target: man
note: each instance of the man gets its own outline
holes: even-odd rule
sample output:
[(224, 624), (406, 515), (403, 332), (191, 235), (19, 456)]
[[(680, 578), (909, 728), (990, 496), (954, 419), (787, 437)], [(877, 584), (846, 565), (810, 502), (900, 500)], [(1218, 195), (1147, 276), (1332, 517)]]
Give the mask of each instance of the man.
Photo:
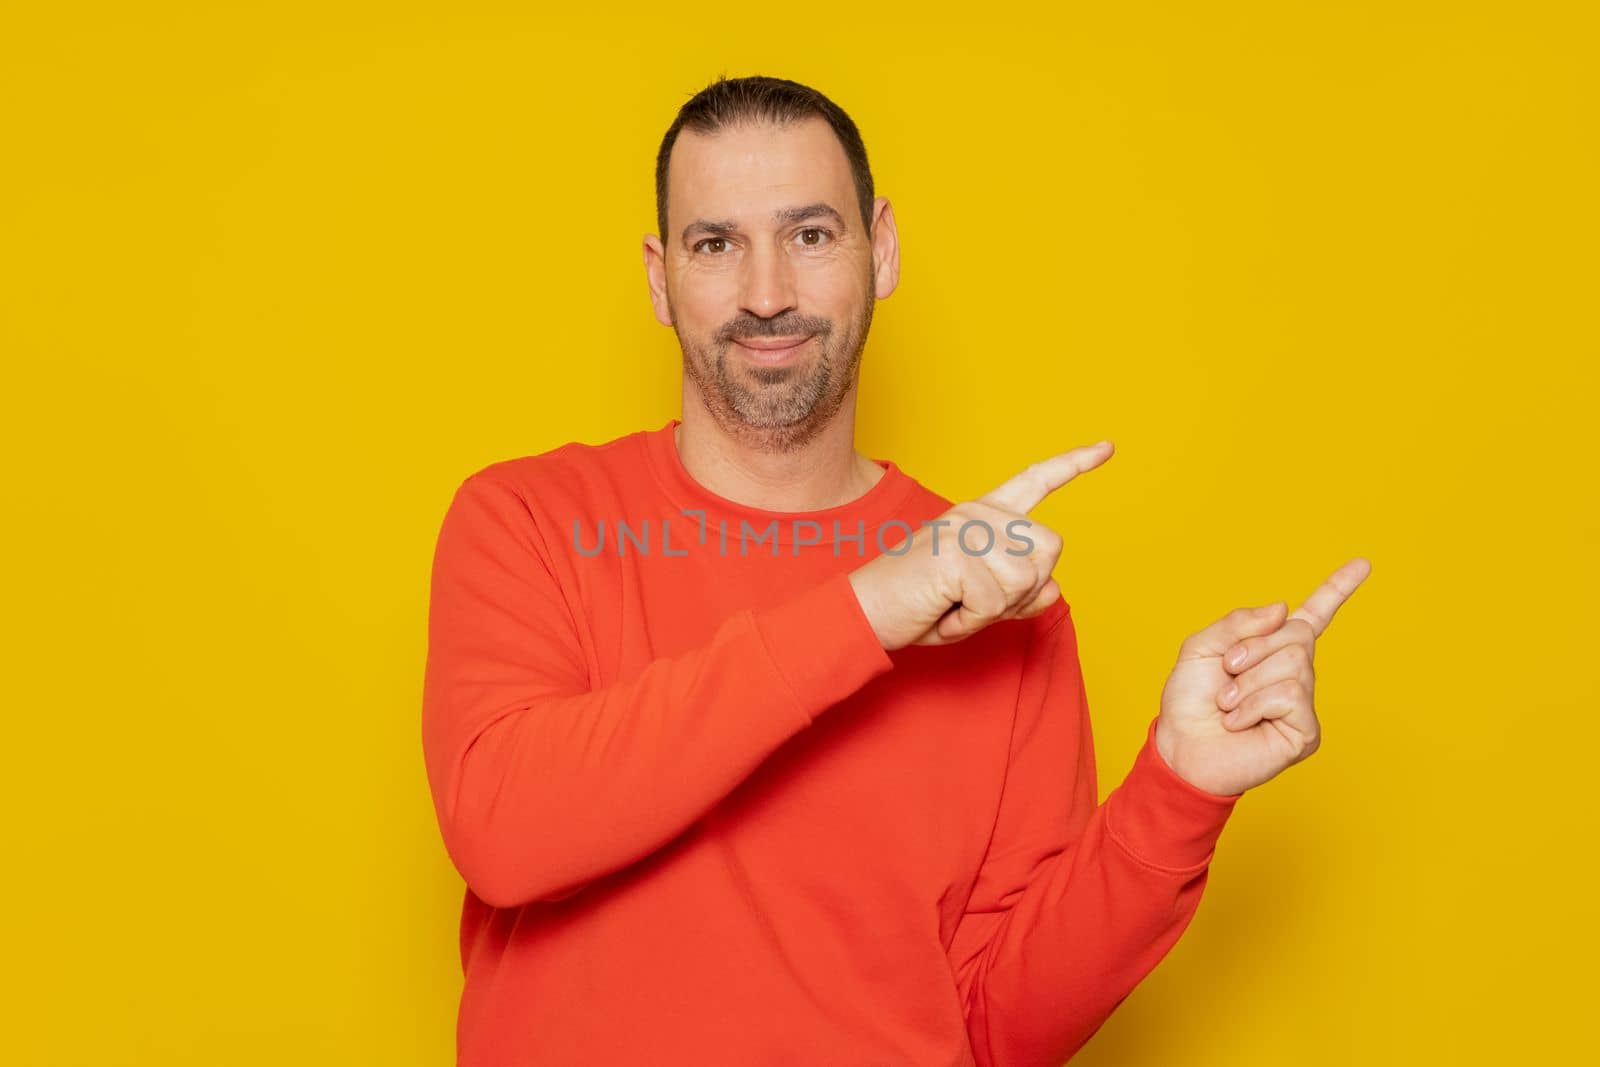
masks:
[(1044, 496), (1109, 458), (1110, 442), (1070, 449), (955, 507), (892, 463), (854, 449), (857, 372), (874, 305), (897, 284), (897, 233), (889, 201), (875, 194), (857, 127), (823, 95), (788, 80), (722, 78), (686, 103), (662, 144), (657, 165), (658, 230), (643, 243), (652, 307), (683, 348), (683, 418), (598, 445), (576, 444), (487, 466), (462, 482), (444, 519), (434, 559), (423, 727), (427, 771), (446, 848), (467, 883), (460, 942), (466, 980), (457, 1025), (460, 1064), (1055, 1066), (1077, 1050), (1178, 939), (1198, 906), (1217, 839), (1240, 794), (1315, 751), (1320, 733), (1311, 702), (1313, 642), (1368, 570), (1353, 559), (1291, 615), (1283, 603), (1231, 613), (1187, 639), (1127, 779), (1099, 805), (1090, 722), (1072, 614), (1051, 574), (1062, 539), (1026, 515)]

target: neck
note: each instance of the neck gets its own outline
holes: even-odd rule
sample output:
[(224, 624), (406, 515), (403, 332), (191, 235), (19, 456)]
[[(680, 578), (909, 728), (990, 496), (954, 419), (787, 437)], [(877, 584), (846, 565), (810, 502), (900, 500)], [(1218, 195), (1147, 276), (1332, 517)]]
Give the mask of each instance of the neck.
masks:
[(854, 390), (831, 419), (804, 443), (789, 451), (775, 452), (757, 448), (725, 432), (702, 405), (685, 402), (683, 418), (675, 429), (675, 440), (681, 464), (694, 479), (711, 492), (744, 505), (765, 510), (791, 512), (819, 510), (849, 503), (869, 491), (886, 471), (854, 447)]

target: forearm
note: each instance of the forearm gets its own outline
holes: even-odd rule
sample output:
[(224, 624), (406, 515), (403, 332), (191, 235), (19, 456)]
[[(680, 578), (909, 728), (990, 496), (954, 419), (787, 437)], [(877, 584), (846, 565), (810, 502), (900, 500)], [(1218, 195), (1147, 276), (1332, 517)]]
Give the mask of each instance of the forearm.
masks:
[(1045, 859), (1010, 907), (967, 917), (975, 926), (965, 935), (982, 946), (958, 975), (976, 1057), (983, 1067), (1056, 1067), (1083, 1045), (1176, 943), (1199, 907), (1215, 843), (1237, 798), (1221, 797), (1192, 788), (1161, 762), (1149, 735), (1126, 779), (1090, 816), (1072, 846)]
[(690, 826), (750, 774), (770, 753), (872, 677), (892, 667), (841, 573), (788, 602), (737, 613), (724, 622), (707, 644), (683, 655), (656, 660), (634, 677), (590, 692), (538, 693), (539, 686), (485, 682), (500, 672), (482, 649), (442, 631), (430, 649), (423, 738), (446, 850), (469, 885), (484, 901), (500, 908), (559, 898), (650, 854)]

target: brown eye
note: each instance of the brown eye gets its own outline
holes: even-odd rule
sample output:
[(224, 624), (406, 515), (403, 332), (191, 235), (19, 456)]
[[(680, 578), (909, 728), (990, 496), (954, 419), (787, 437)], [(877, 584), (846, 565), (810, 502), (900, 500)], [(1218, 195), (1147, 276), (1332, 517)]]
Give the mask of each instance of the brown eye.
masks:
[(813, 242), (805, 239), (805, 235), (810, 234), (816, 234), (820, 236), (827, 236), (831, 238), (831, 233), (825, 229), (819, 228), (808, 228), (801, 231), (802, 238), (803, 242), (809, 246), (816, 247), (819, 242)]
[(698, 250), (704, 246), (714, 242), (720, 245), (725, 243), (726, 239), (718, 237), (719, 238), (710, 238), (704, 239), (696, 244), (695, 248)]

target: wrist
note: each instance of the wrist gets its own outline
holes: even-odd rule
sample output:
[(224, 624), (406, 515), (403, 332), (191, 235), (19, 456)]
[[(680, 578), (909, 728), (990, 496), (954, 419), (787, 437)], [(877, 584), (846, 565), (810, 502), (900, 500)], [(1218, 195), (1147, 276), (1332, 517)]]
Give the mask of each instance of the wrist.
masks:
[(1165, 760), (1157, 742), (1157, 724), (1153, 719), (1129, 774), (1107, 799), (1107, 831), (1135, 858), (1155, 870), (1173, 873), (1193, 873), (1209, 865), (1217, 839), (1240, 796), (1209, 793), (1182, 778)]
[(890, 650), (894, 647), (886, 634), (880, 622), (883, 610), (877, 587), (869, 570), (870, 564), (847, 574), (862, 611), (880, 644), (886, 650)]
[(1159, 716), (1156, 721), (1153, 734), (1153, 739), (1157, 752), (1169, 769), (1176, 773), (1175, 743), (1171, 735), (1171, 731), (1167, 729), (1165, 716)]

